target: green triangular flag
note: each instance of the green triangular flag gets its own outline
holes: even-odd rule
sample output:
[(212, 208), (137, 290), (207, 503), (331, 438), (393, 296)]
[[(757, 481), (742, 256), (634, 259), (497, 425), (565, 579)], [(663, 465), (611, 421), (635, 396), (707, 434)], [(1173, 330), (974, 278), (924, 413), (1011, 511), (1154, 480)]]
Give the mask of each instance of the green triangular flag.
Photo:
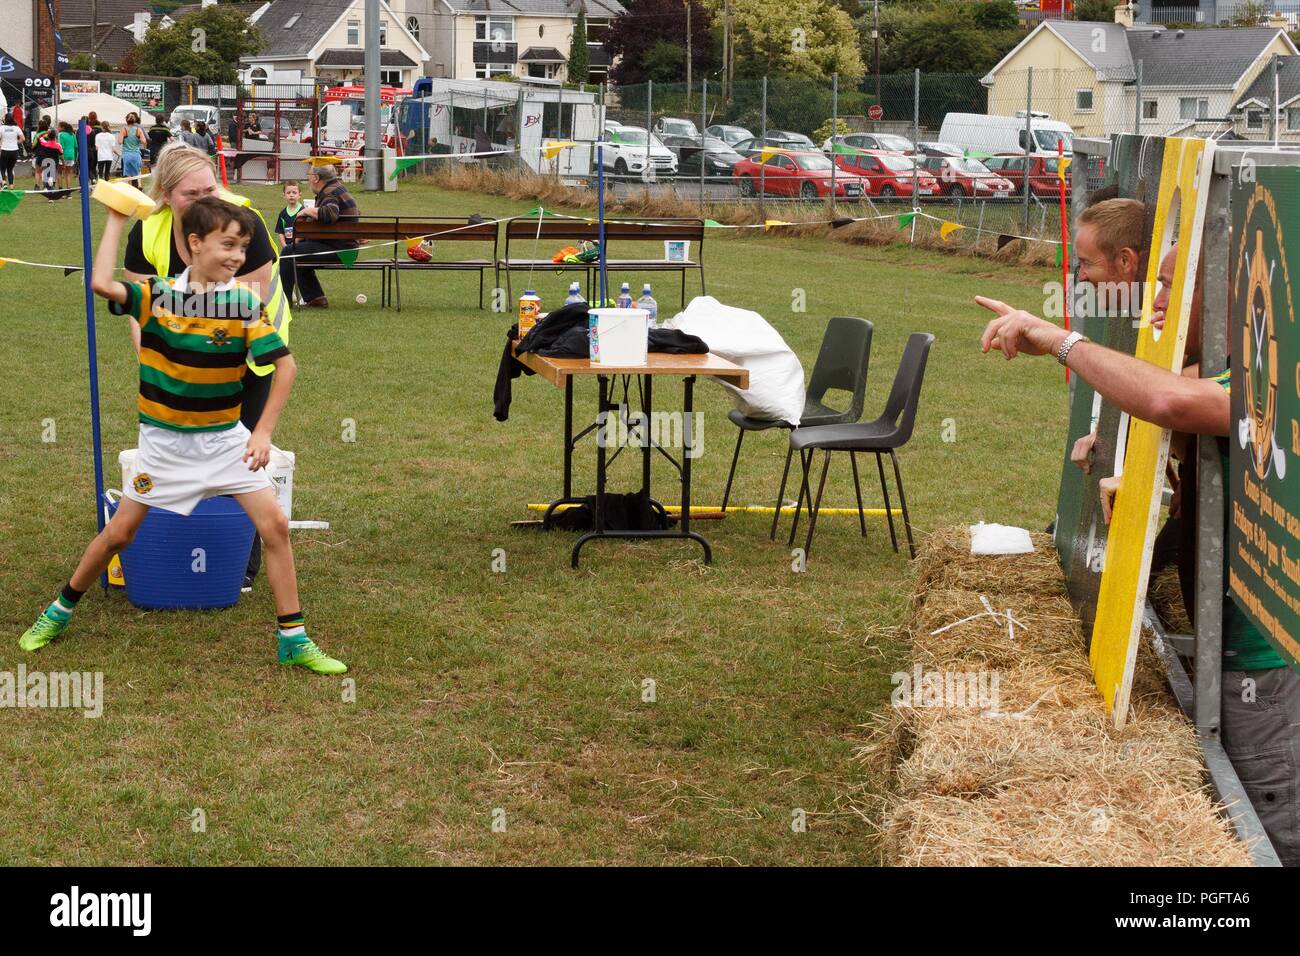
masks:
[(343, 249), (337, 251), (338, 258), (342, 262), (344, 266), (350, 268), (354, 266), (359, 254), (359, 248)]
[(911, 224), (917, 216), (917, 211), (910, 212), (901, 214), (897, 216), (899, 230)]
[(0, 214), (7, 214), (12, 212), (19, 204), (25, 195), (21, 192), (10, 190), (4, 190), (0, 192)]
[(1055, 263), (1058, 268), (1062, 266), (1063, 260), (1063, 246), (1058, 243), (1056, 249)]
[(722, 224), (714, 220), (710, 219), (705, 219), (704, 222), (705, 227), (716, 228), (722, 228)]
[(389, 177), (390, 181), (397, 179), (398, 175), (402, 172), (418, 164), (420, 159), (400, 158), (396, 161), (394, 170)]
[(530, 216), (535, 215), (544, 214), (544, 208), (540, 206), (531, 209), (527, 211), (524, 215)]

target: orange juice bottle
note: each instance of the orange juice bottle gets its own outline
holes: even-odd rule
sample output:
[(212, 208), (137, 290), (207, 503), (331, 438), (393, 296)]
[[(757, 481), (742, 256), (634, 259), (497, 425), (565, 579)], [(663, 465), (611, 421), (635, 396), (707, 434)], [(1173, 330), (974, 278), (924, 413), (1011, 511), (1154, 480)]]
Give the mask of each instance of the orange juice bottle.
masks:
[(532, 290), (526, 290), (519, 300), (518, 315), (518, 335), (521, 340), (537, 323), (540, 311), (540, 297)]

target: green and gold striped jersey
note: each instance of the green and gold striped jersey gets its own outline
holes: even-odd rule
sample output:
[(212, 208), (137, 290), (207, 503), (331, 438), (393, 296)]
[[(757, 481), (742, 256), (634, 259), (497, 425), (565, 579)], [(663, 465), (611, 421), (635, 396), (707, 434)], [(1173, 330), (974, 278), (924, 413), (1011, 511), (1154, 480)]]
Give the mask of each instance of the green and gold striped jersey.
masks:
[(250, 353), (257, 364), (268, 364), (290, 353), (266, 315), (262, 303), (251, 289), (236, 282), (205, 292), (188, 291), (188, 270), (174, 280), (155, 276), (145, 282), (124, 282), (128, 300), (123, 304), (109, 303), (110, 313), (135, 317), (141, 324), (138, 409), (140, 422), (178, 431), (217, 431), (235, 427), (240, 417), (245, 361)]

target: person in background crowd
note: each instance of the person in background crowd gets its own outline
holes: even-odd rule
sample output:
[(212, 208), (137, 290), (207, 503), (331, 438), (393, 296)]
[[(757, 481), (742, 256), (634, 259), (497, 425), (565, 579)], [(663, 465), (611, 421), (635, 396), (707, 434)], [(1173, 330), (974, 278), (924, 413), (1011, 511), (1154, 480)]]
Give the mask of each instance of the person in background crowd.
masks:
[[(257, 223), (236, 278), (250, 287), (266, 307), (268, 317), (287, 345), (292, 317), (288, 297), (281, 284), (277, 264), (277, 253), (263, 218), (245, 197), (220, 191), (212, 162), (201, 152), (176, 141), (165, 149), (152, 176), (150, 194), (159, 207), (143, 221), (134, 223), (128, 234), (122, 268), (126, 281), (143, 281), (152, 276), (176, 277), (190, 265), (189, 251), (182, 238), (181, 221), (185, 211), (196, 199), (215, 195), (249, 209)], [(244, 370), (241, 420), (250, 431), (255, 429), (270, 394), (274, 370), (270, 365), (250, 365)], [(261, 563), (261, 543), (255, 537), (243, 585), (250, 590)], [(131, 321), (131, 335), (137, 352), (141, 348), (140, 325)]]
[(98, 178), (106, 180), (110, 178), (117, 149), (117, 140), (111, 130), (109, 121), (101, 121), (99, 130), (95, 133), (94, 140), (96, 151), (96, 165)]
[(132, 180), (132, 185), (139, 189), (139, 176), (141, 171), (142, 151), (144, 144), (144, 137), (139, 125), (140, 121), (138, 114), (132, 112), (127, 115), (125, 128), (119, 133), (118, 138), (122, 160), (122, 176)]
[(217, 151), (215, 137), (204, 121), (196, 121), (195, 126), (195, 134), (201, 143), (201, 148), (211, 157), (216, 157)]
[(249, 139), (256, 139), (260, 140), (265, 138), (260, 126), (260, 121), (258, 115), (255, 111), (251, 111), (248, 116), (243, 132), (244, 138)]
[(180, 125), (180, 130), (179, 137), (182, 142), (193, 148), (198, 149), (206, 154), (206, 149), (202, 139), (193, 132), (192, 126), (190, 120), (186, 119), (182, 119)]
[(12, 112), (13, 125), (17, 126), (21, 130), (25, 130), (24, 122), (26, 117), (26, 114), (21, 101), (14, 104)]
[(150, 157), (150, 168), (156, 167), (162, 152), (172, 137), (172, 133), (165, 123), (155, 123), (147, 135)]
[(301, 191), (299, 183), (295, 181), (284, 182), (282, 189), (285, 206), (278, 215), (275, 231), (280, 238), (281, 249), (294, 240), (294, 223), (297, 216), (304, 206), (301, 200)]
[(25, 141), (25, 136), (20, 126), (15, 120), (13, 113), (6, 113), (0, 126), (0, 189), (11, 188), (14, 184), (14, 168), (18, 160), (21, 146)]
[[(62, 147), (48, 117), (41, 117), (33, 153), (33, 170), (36, 181), (36, 188), (52, 193), (57, 187), (58, 168), (62, 157)], [(53, 201), (53, 197), (46, 196), (49, 201)]]
[[(299, 288), (306, 308), (328, 308), (328, 301), (311, 264), (315, 262), (338, 262), (337, 254), (338, 250), (356, 248), (357, 242), (350, 240), (303, 240), (296, 239), (286, 246), (285, 255), (295, 257), (282, 259), (280, 273), (288, 296), (292, 298), (295, 288)], [(356, 219), (359, 211), (355, 200), (338, 179), (336, 168), (332, 164), (310, 167), (308, 182), (316, 196), (315, 206), (302, 209), (296, 218), (314, 219), (323, 224)]]
[(60, 121), (58, 136), (61, 148), (61, 158), (58, 173), (58, 180), (60, 188), (71, 188), (77, 178), (76, 172), (77, 160), (77, 138), (71, 125), (65, 121)]

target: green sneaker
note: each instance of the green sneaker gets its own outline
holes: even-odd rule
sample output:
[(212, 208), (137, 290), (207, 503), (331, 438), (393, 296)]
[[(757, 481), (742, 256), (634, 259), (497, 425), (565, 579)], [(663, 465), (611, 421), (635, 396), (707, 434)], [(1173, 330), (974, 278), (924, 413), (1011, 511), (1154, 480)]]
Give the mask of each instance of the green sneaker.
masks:
[(348, 669), (344, 663), (328, 656), (313, 642), (309, 639), (297, 642), (280, 641), (278, 659), (281, 664), (302, 666), (316, 673), (331, 675), (346, 673)]
[(61, 635), (68, 626), (68, 621), (60, 622), (42, 612), (34, 624), (20, 638), (19, 645), (22, 650), (32, 652), (39, 650)]

